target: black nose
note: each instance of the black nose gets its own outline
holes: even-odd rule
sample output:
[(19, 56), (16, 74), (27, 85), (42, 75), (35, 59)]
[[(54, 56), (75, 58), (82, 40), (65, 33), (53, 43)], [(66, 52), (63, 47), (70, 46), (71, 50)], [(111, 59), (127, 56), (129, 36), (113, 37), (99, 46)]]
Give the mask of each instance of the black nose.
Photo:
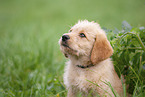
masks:
[(62, 41), (66, 41), (70, 39), (71, 38), (67, 35), (63, 35), (62, 37)]

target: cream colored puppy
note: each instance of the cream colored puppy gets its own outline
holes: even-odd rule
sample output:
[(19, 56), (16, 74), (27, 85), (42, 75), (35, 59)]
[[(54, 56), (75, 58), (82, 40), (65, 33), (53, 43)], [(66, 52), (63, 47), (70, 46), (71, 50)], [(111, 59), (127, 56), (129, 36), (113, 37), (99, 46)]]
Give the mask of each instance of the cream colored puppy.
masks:
[(86, 20), (82, 21), (80, 21), (69, 30), (69, 33), (65, 33), (61, 38), (59, 41), (60, 47), (61, 50), (64, 54), (69, 60), (65, 68), (64, 79), (64, 83), (66, 86), (68, 90), (68, 97), (76, 97), (78, 93), (80, 93), (84, 96), (88, 96), (89, 95), (93, 96), (93, 97), (98, 95), (103, 96), (111, 96), (113, 97), (114, 95), (110, 88), (107, 84), (110, 83), (111, 85), (118, 94), (121, 94), (123, 90), (122, 89), (122, 85), (121, 81), (116, 73), (114, 69), (113, 63), (109, 57), (113, 54), (113, 50), (105, 34), (105, 33), (98, 24), (93, 22), (89, 22)]

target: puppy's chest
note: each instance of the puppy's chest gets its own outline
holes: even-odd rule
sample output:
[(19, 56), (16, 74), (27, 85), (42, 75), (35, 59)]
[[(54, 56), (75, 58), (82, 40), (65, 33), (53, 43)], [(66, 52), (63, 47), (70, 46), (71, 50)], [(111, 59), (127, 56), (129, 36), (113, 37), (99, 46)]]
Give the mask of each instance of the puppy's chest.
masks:
[(79, 90), (86, 91), (89, 89), (91, 89), (93, 85), (91, 82), (96, 83), (97, 80), (95, 78), (94, 80), (92, 76), (93, 74), (92, 73), (88, 73), (88, 70), (87, 73), (83, 71), (78, 71), (80, 72), (71, 72), (71, 75), (75, 75), (72, 77), (73, 76), (69, 77), (68, 76), (68, 80), (70, 85), (75, 87), (79, 89)]

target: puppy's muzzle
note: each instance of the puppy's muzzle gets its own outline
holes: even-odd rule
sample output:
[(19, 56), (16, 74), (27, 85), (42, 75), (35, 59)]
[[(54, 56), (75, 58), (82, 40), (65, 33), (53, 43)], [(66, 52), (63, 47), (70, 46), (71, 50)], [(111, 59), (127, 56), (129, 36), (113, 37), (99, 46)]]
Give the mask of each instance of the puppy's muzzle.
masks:
[(68, 42), (66, 41), (69, 40), (71, 38), (67, 35), (63, 35), (62, 37), (62, 41), (64, 42)]

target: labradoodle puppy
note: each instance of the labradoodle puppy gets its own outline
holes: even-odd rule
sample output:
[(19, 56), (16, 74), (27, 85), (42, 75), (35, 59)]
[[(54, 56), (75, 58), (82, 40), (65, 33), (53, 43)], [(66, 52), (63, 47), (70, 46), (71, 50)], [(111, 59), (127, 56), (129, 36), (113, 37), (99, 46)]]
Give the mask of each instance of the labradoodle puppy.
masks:
[(68, 91), (67, 97), (76, 97), (79, 93), (83, 96), (93, 96), (93, 97), (98, 95), (103, 96), (114, 96), (113, 90), (115, 93), (122, 94), (123, 90), (121, 81), (118, 76), (114, 69), (113, 63), (109, 57), (113, 54), (113, 50), (107, 38), (105, 33), (97, 23), (91, 22), (84, 20), (85, 21), (80, 21), (69, 30), (69, 32), (64, 34), (59, 41), (61, 51), (62, 51), (65, 56), (65, 57), (69, 58), (69, 60), (66, 64), (64, 76), (64, 84), (65, 84)]

